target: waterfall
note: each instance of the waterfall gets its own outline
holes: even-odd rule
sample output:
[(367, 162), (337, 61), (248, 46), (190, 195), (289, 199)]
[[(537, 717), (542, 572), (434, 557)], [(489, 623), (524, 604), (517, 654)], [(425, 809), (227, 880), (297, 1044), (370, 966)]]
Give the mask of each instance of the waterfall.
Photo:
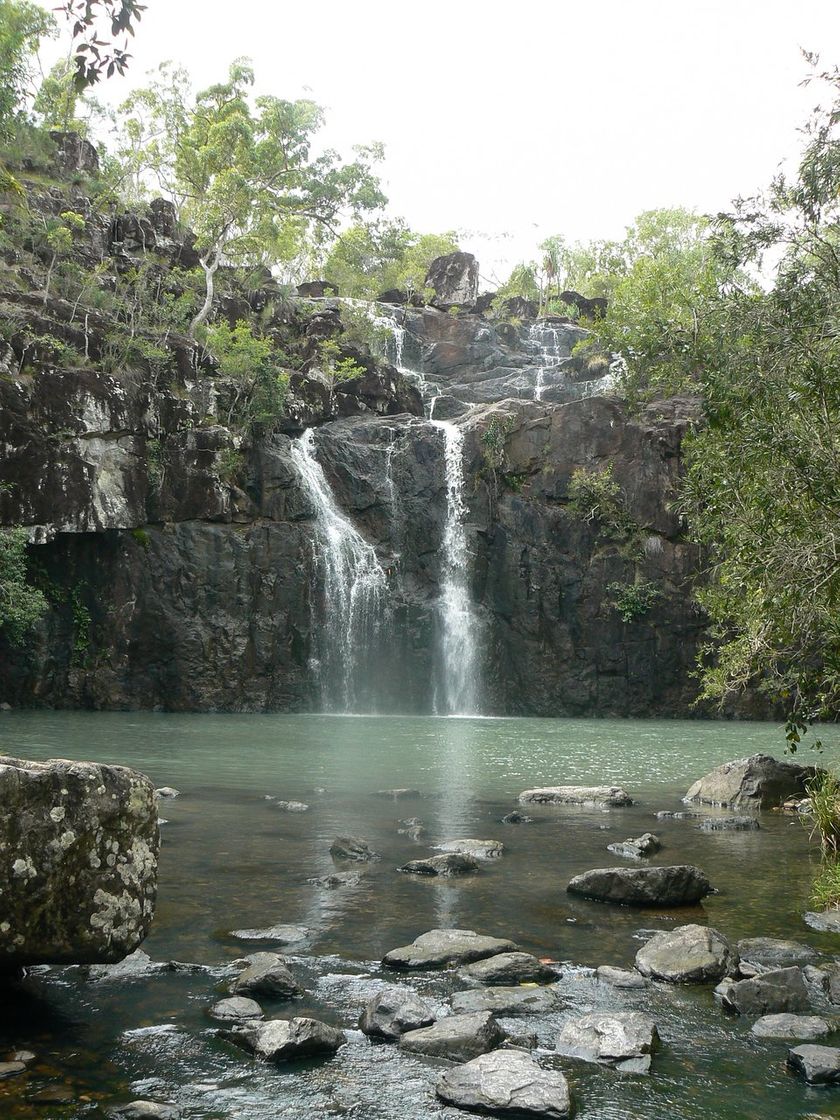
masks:
[(373, 665), (379, 653), (380, 630), (387, 606), (387, 578), (372, 545), (365, 540), (339, 508), (323, 470), (316, 457), (314, 429), (308, 429), (291, 444), (291, 459), (297, 470), (304, 492), (315, 510), (316, 568), (320, 573), (323, 610), (317, 629), (318, 662), (317, 667), (323, 706), (326, 711), (359, 711), (359, 705), (370, 705), (376, 693), (377, 676)]
[(463, 433), (455, 424), (447, 421), (430, 421), (443, 435), (447, 504), (446, 519), (442, 542), (441, 589), (438, 605), (440, 628), (440, 662), (437, 673), (439, 684), (436, 690), (436, 710), (441, 714), (478, 715), (479, 677), (479, 623), (471, 599), (469, 585), (469, 559), (464, 521), (467, 510), (464, 498)]
[(568, 345), (563, 335), (556, 328), (536, 321), (529, 326), (527, 342), (529, 351), (537, 358), (534, 389), (534, 399), (538, 401), (542, 400), (546, 384), (546, 374), (550, 371), (555, 372), (568, 358)]

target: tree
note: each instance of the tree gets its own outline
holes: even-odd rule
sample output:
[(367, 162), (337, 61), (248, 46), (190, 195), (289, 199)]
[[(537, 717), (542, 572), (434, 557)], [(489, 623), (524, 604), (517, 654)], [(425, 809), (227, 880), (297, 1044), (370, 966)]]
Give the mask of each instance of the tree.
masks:
[(457, 251), (458, 244), (455, 232), (440, 234), (420, 234), (410, 230), (402, 221), (383, 221), (372, 224), (354, 224), (344, 231), (333, 245), (320, 270), (324, 278), (336, 284), (342, 295), (363, 299), (372, 299), (385, 290), (394, 289), (422, 293), (429, 266), (436, 257)]
[(0, 529), (0, 634), (14, 645), (20, 645), (28, 632), (46, 611), (47, 603), (43, 593), (28, 583), (26, 563), (27, 530), (20, 527)]
[(235, 265), (268, 265), (297, 256), (305, 243), (318, 245), (335, 236), (343, 217), (381, 208), (385, 201), (372, 167), (382, 154), (380, 146), (355, 149), (355, 160), (343, 164), (334, 150), (312, 156), (313, 137), (323, 122), (322, 110), (311, 100), (286, 101), (272, 96), (250, 97), (255, 75), (246, 59), (233, 63), (227, 79), (192, 98), (182, 72), (164, 70), (162, 81), (134, 95), (126, 107), (130, 134), (153, 138), (153, 142), (137, 150), (137, 174), (152, 173), (179, 205), (180, 215), (194, 231), (206, 283), (205, 299), (191, 326), (192, 334), (208, 317), (213, 306), (215, 273), (223, 262)]
[[(127, 53), (128, 37), (134, 35), (135, 26), (141, 19), (146, 6), (135, 0), (64, 0), (57, 10), (63, 12), (70, 25), (75, 47), (73, 62), (75, 89), (80, 93), (100, 80), (103, 75), (110, 77), (115, 73), (124, 74), (131, 56)], [(121, 45), (102, 37), (109, 33), (115, 41), (120, 34), (126, 36)]]
[(20, 109), (26, 96), (30, 93), (33, 73), (32, 60), (42, 38), (55, 32), (55, 23), (51, 16), (42, 8), (28, 0), (0, 0), (0, 139), (8, 139), (15, 116)]
[(75, 69), (72, 59), (66, 58), (56, 63), (42, 82), (33, 104), (33, 112), (42, 119), (44, 127), (64, 131), (77, 131), (83, 134), (87, 129), (84, 123), (76, 119), (76, 112), (79, 95), (75, 83)]

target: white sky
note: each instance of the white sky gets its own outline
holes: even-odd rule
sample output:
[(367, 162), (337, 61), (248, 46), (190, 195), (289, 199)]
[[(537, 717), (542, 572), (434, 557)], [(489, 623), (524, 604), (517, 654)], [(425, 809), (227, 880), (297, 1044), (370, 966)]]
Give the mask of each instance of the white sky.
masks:
[[(797, 87), (806, 70), (799, 47), (819, 51), (825, 64), (840, 63), (840, 0), (526, 0), (518, 5), (491, 0), (318, 0), (311, 4), (272, 0), (148, 0), (135, 42), (130, 76), (101, 85), (96, 94), (119, 100), (153, 67), (167, 58), (184, 63), (199, 88), (220, 78), (236, 55), (253, 58), (260, 90), (289, 98), (309, 95), (328, 110), (324, 141), (348, 153), (352, 144), (380, 140), (387, 146), (383, 176), (392, 211), (421, 231), (464, 230), (463, 245), (478, 255), (488, 281), (523, 257), (534, 256), (538, 241), (555, 232), (572, 239), (619, 236), (638, 211), (677, 204), (709, 211), (725, 208), (732, 197), (764, 186), (782, 158), (798, 150), (797, 130), (818, 94)], [(51, 9), (58, 0), (40, 0)]]

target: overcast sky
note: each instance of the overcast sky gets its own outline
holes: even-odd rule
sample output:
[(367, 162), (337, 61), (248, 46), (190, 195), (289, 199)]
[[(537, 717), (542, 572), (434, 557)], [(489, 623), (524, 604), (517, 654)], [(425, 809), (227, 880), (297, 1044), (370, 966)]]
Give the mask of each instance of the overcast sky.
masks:
[[(122, 97), (151, 68), (167, 58), (184, 63), (200, 87), (218, 79), (236, 55), (253, 58), (260, 90), (288, 98), (311, 96), (328, 110), (324, 140), (348, 152), (351, 144), (380, 140), (387, 146), (383, 174), (392, 211), (422, 231), (464, 230), (463, 244), (478, 254), (486, 277), (535, 252), (538, 241), (555, 232), (572, 239), (617, 236), (642, 209), (679, 204), (711, 212), (765, 184), (782, 158), (798, 150), (797, 130), (817, 96), (797, 87), (806, 72), (799, 48), (820, 51), (825, 64), (840, 63), (840, 0), (553, 0), (518, 4), (471, 0), (321, 0), (310, 4), (267, 0), (150, 0), (134, 42), (130, 77), (107, 84), (109, 99)], [(58, 0), (40, 0), (51, 9)]]

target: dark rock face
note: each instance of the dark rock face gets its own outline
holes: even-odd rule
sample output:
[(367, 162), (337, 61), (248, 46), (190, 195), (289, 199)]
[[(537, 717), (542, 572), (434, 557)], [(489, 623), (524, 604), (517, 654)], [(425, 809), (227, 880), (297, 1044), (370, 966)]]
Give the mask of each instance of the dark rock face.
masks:
[(309, 298), (322, 298), (330, 296), (335, 297), (339, 295), (339, 290), (337, 286), (331, 282), (324, 280), (316, 280), (302, 283), (297, 286), (297, 294), (302, 297)]
[(573, 878), (567, 888), (568, 892), (599, 901), (639, 906), (679, 906), (696, 904), (710, 893), (712, 888), (704, 873), (694, 865), (675, 865), (666, 867), (629, 868), (625, 867), (595, 869)]
[(99, 171), (99, 159), (97, 149), (88, 140), (84, 139), (76, 132), (50, 131), (50, 137), (56, 145), (57, 151), (57, 162), (60, 169), (65, 172), (81, 172), (93, 174)]
[(766, 809), (780, 805), (787, 798), (805, 792), (807, 784), (815, 775), (817, 768), (789, 762), (781, 762), (767, 755), (757, 754), (747, 758), (733, 761), (718, 767), (693, 784), (683, 800), (734, 808), (743, 807)]
[(68, 964), (118, 961), (137, 948), (149, 930), (153, 916), (157, 881), (158, 831), (157, 810), (152, 783), (144, 776), (127, 768), (61, 760), (36, 763), (5, 757), (0, 758), (0, 848), (7, 854), (0, 865), (0, 969), (43, 963)]
[(435, 293), (434, 304), (440, 308), (472, 306), (478, 295), (478, 262), (472, 254), (458, 251), (435, 259), (431, 263), (425, 281), (425, 286), (433, 289)]
[(589, 319), (601, 318), (606, 314), (608, 301), (603, 297), (586, 298), (579, 293), (571, 290), (567, 290), (560, 293), (559, 300), (567, 304), (571, 307), (577, 307), (580, 318)]

